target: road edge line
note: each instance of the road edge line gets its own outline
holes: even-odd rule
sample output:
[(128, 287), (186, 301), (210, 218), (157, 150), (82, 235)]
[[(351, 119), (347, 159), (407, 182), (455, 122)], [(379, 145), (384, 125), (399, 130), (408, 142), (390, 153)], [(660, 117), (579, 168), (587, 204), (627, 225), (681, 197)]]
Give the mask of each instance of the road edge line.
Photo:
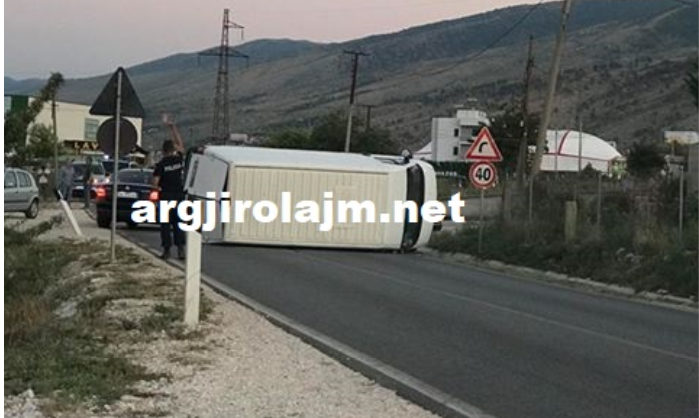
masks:
[(496, 418), (485, 413), (476, 407), (447, 394), (436, 388), (381, 361), (348, 346), (320, 332), (314, 330), (238, 292), (226, 285), (206, 275), (202, 275), (202, 280), (213, 290), (264, 316), (267, 320), (331, 357), (353, 370), (374, 380), (382, 386), (395, 391), (398, 395), (428, 410), (445, 417), (472, 418)]
[[(324, 334), (314, 330), (242, 294), (205, 274), (201, 274), (202, 282), (213, 291), (261, 315), (271, 323), (290, 334), (296, 336), (306, 343), (354, 371), (374, 381), (383, 387), (394, 391), (399, 396), (429, 411), (446, 418), (497, 418), (482, 411), (478, 408), (452, 396), (420, 380), (374, 358), (350, 347)], [(151, 255), (157, 256), (157, 252), (145, 243), (120, 233), (121, 238), (125, 239)], [(173, 260), (160, 260), (180, 270), (184, 269), (184, 264)]]
[[(523, 266), (501, 262), (496, 260), (480, 260), (476, 257), (465, 253), (443, 253), (431, 248), (421, 248), (417, 255), (423, 257), (444, 262), (457, 266), (465, 266), (484, 273), (496, 275), (511, 279), (524, 280), (575, 291), (585, 294), (599, 296), (615, 300), (621, 300), (684, 312), (697, 313), (699, 309), (699, 302), (687, 298), (662, 296), (652, 297), (653, 292), (646, 292), (630, 293), (632, 289), (604, 282), (570, 276), (562, 273), (540, 270)], [(497, 266), (488, 265), (489, 262), (496, 262)]]

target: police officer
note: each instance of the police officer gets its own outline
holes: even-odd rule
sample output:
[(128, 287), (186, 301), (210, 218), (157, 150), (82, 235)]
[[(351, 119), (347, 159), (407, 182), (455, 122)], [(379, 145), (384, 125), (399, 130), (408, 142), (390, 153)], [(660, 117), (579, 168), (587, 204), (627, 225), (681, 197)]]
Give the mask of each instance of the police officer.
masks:
[[(153, 184), (160, 188), (160, 199), (179, 202), (184, 199), (183, 182), (184, 156), (184, 146), (180, 135), (173, 121), (165, 114), (163, 118), (163, 122), (170, 132), (172, 140), (164, 140), (162, 148), (163, 156), (155, 168), (153, 175)], [(161, 258), (166, 259), (170, 257), (173, 243), (177, 248), (177, 255), (179, 259), (185, 259), (184, 246), (184, 232), (178, 227), (179, 220), (176, 209), (170, 209), (168, 216), (169, 222), (160, 224), (161, 244), (163, 251)]]

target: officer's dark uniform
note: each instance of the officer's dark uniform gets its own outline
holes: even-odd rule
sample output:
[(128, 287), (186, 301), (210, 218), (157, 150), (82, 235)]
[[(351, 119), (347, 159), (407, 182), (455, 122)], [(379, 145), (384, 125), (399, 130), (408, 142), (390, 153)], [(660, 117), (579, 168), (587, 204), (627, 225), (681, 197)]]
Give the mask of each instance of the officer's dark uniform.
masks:
[[(153, 175), (159, 177), (160, 196), (160, 200), (166, 200), (179, 202), (184, 199), (183, 182), (183, 175), (184, 161), (183, 156), (179, 153), (176, 153), (163, 157), (160, 162), (156, 165)], [(174, 245), (180, 248), (184, 245), (184, 235), (178, 226), (179, 220), (177, 213), (177, 209), (170, 209), (169, 214), (169, 223), (160, 223), (161, 241), (161, 245), (167, 253), (172, 246), (174, 240)]]

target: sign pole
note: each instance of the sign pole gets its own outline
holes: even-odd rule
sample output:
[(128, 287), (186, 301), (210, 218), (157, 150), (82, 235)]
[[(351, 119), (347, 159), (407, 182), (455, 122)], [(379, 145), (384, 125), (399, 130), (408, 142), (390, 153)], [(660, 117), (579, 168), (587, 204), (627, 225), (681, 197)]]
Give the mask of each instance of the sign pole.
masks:
[(469, 170), (469, 179), (474, 187), (480, 189), (480, 207), (479, 220), (478, 243), (478, 254), (481, 255), (484, 229), (484, 214), (485, 208), (484, 199), (485, 189), (490, 187), (497, 182), (497, 170), (492, 163), (502, 161), (503, 157), (495, 141), (487, 127), (483, 127), (476, 138), (467, 151), (464, 157), (465, 161), (474, 161)]
[(116, 262), (116, 256), (115, 241), (117, 217), (117, 203), (119, 163), (119, 140), (120, 134), (122, 82), (122, 71), (117, 71), (116, 107), (115, 116), (116, 122), (115, 126), (114, 153), (114, 171), (112, 185), (112, 215), (110, 237), (110, 249), (111, 255), (110, 259), (112, 263)]
[(481, 188), (480, 197), (479, 225), (478, 246), (478, 254), (480, 255), (482, 251), (483, 230), (484, 216), (484, 190), (486, 189)]

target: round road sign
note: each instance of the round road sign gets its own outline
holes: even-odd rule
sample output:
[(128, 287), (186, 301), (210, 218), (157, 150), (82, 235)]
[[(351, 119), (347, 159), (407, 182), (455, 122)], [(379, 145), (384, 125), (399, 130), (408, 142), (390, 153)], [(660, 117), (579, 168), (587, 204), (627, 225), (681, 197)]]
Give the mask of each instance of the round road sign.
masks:
[[(106, 154), (114, 157), (115, 143), (116, 119), (111, 118), (104, 121), (99, 127), (97, 133), (97, 142), (101, 151)], [(128, 120), (121, 117), (120, 122), (119, 152), (120, 156), (130, 153), (136, 146), (138, 137), (136, 127)]]
[(479, 162), (471, 165), (469, 172), (469, 179), (474, 187), (480, 189), (485, 189), (490, 187), (497, 181), (497, 171), (494, 165), (488, 162)]

